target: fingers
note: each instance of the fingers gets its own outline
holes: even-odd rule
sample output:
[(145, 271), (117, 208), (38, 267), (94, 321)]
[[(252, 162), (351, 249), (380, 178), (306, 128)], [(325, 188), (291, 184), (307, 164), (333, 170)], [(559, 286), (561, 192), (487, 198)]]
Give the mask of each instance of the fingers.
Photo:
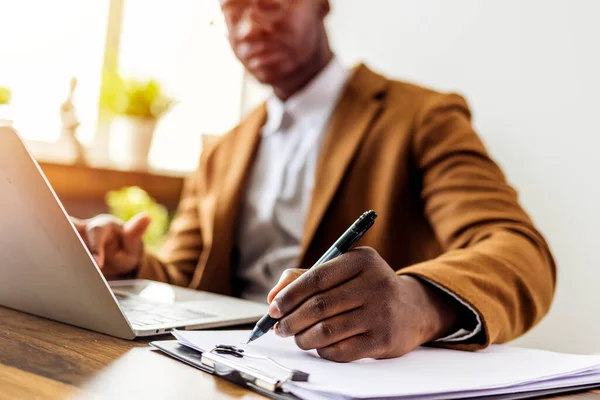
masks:
[(275, 297), (269, 308), (269, 314), (275, 318), (280, 318), (293, 310), (303, 302), (317, 293), (323, 292), (355, 277), (361, 272), (364, 265), (368, 265), (367, 257), (372, 250), (365, 248), (358, 248), (341, 255), (334, 259), (319, 266), (312, 268), (282, 290)]
[(291, 313), (281, 319), (277, 325), (275, 332), (279, 335), (285, 337), (295, 335), (329, 318), (345, 312), (351, 310), (358, 308), (363, 305), (366, 300), (365, 289), (361, 283), (360, 278), (354, 278), (354, 279), (330, 290), (322, 293), (317, 294), (307, 300)]
[(139, 246), (142, 242), (142, 238), (151, 223), (151, 218), (147, 214), (143, 213), (139, 213), (130, 219), (123, 227), (123, 243), (126, 250), (130, 250), (135, 251)]
[(88, 247), (100, 268), (104, 266), (106, 255), (106, 244), (111, 237), (122, 235), (123, 228), (120, 222), (114, 217), (107, 215), (103, 215), (94, 218), (87, 224), (86, 231), (88, 239)]
[(359, 308), (340, 314), (328, 319), (323, 320), (295, 336), (295, 340), (298, 347), (304, 350), (319, 349), (325, 348), (333, 345), (336, 343), (360, 334), (367, 332), (367, 323), (368, 317), (363, 309)]
[(87, 234), (86, 226), (86, 222), (74, 217), (70, 217), (72, 223), (86, 246), (87, 247), (89, 248), (89, 244)]
[(298, 278), (308, 270), (302, 269), (286, 269), (282, 274), (280, 278), (278, 283), (272, 288), (268, 295), (267, 300), (268, 304), (272, 302), (274, 297), (284, 288)]
[(363, 333), (340, 341), (326, 347), (317, 349), (317, 353), (323, 358), (329, 360), (339, 362), (349, 362), (365, 358), (379, 358), (379, 351), (375, 345), (369, 333)]
[(105, 214), (83, 221), (72, 217), (73, 223), (98, 265), (106, 276), (118, 275), (130, 271), (139, 261), (140, 255), (143, 250), (142, 237), (151, 222), (150, 216), (140, 213), (128, 221), (125, 225), (118, 219), (111, 215)]
[(76, 229), (78, 233), (82, 234), (85, 233), (86, 223), (83, 221), (79, 219), (74, 217), (70, 217), (71, 222), (72, 222)]
[(88, 231), (89, 243), (89, 249), (95, 259), (97, 264), (101, 269), (104, 265), (105, 257), (106, 253), (105, 248), (110, 232), (107, 228), (98, 227), (92, 229)]

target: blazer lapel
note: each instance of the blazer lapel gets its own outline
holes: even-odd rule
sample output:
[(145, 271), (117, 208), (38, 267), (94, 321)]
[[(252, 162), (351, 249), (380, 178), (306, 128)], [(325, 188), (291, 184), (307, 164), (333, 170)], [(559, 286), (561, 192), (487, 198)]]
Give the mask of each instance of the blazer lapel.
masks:
[(383, 77), (372, 72), (361, 63), (354, 71), (332, 116), (318, 160), (315, 182), (311, 204), (306, 217), (303, 239), (301, 243), (300, 266), (311, 267), (305, 263), (314, 261), (306, 259), (308, 250), (329, 206), (354, 155), (357, 151), (363, 138), (368, 131), (372, 122), (381, 110), (381, 95), (389, 82)]
[(212, 244), (205, 269), (201, 274), (200, 289), (227, 294), (231, 294), (231, 253), (233, 248), (234, 236), (240, 202), (245, 185), (260, 143), (262, 127), (266, 120), (266, 108), (264, 104), (257, 109), (237, 128), (238, 132), (226, 152), (230, 161), (220, 189), (218, 191), (213, 231), (214, 235)]

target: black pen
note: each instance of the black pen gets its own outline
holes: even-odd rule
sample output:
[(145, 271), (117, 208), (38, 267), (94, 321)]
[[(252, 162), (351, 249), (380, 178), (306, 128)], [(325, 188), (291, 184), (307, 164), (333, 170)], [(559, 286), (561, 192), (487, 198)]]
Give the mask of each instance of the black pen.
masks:
[[(374, 223), (377, 216), (375, 211), (371, 210), (362, 214), (346, 231), (323, 255), (311, 268), (316, 267), (348, 251), (368, 230)], [(271, 317), (267, 312), (256, 324), (251, 334), (247, 344), (257, 339), (269, 331), (279, 320)]]

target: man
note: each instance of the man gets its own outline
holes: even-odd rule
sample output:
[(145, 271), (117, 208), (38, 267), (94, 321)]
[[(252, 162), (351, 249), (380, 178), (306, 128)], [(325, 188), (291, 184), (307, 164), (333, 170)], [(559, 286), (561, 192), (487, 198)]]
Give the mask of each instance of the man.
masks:
[[(517, 197), (471, 127), (469, 109), (462, 98), (387, 79), (361, 65), (348, 72), (335, 58), (329, 46), (323, 21), (331, 9), (328, 0), (220, 0), (234, 53), (252, 75), (273, 88), (273, 95), (238, 126), (203, 151), (198, 170), (188, 180), (167, 241), (159, 258), (144, 251), (141, 238), (150, 220), (140, 215), (124, 225), (103, 217), (77, 222), (77, 227), (108, 278), (133, 276), (253, 299), (269, 299), (271, 316), (282, 318), (274, 330), (282, 336), (293, 336), (301, 349), (316, 349), (322, 357), (337, 361), (401, 356), (423, 343), (472, 350), (517, 337), (538, 322), (550, 307), (555, 284), (555, 267), (547, 244), (517, 202)], [(318, 267), (305, 272), (360, 214), (371, 208), (380, 214), (378, 220), (356, 249)]]

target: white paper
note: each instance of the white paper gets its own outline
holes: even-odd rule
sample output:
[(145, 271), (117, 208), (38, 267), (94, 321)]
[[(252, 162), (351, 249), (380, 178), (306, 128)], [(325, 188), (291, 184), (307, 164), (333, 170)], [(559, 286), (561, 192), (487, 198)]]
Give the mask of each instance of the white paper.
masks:
[(395, 359), (381, 360), (366, 359), (350, 363), (337, 363), (321, 359), (315, 351), (303, 351), (296, 346), (293, 338), (281, 338), (270, 332), (250, 345), (244, 345), (249, 335), (249, 331), (177, 331), (175, 335), (181, 343), (205, 352), (220, 344), (235, 345), (254, 355), (267, 356), (288, 367), (304, 371), (310, 374), (309, 382), (288, 382), (285, 387), (300, 397), (308, 399), (328, 397), (337, 398), (407, 397), (414, 398), (442, 395), (446, 398), (509, 393), (600, 382), (600, 355), (570, 355), (505, 346), (494, 346), (479, 352), (465, 352), (445, 349), (419, 348), (404, 356)]

